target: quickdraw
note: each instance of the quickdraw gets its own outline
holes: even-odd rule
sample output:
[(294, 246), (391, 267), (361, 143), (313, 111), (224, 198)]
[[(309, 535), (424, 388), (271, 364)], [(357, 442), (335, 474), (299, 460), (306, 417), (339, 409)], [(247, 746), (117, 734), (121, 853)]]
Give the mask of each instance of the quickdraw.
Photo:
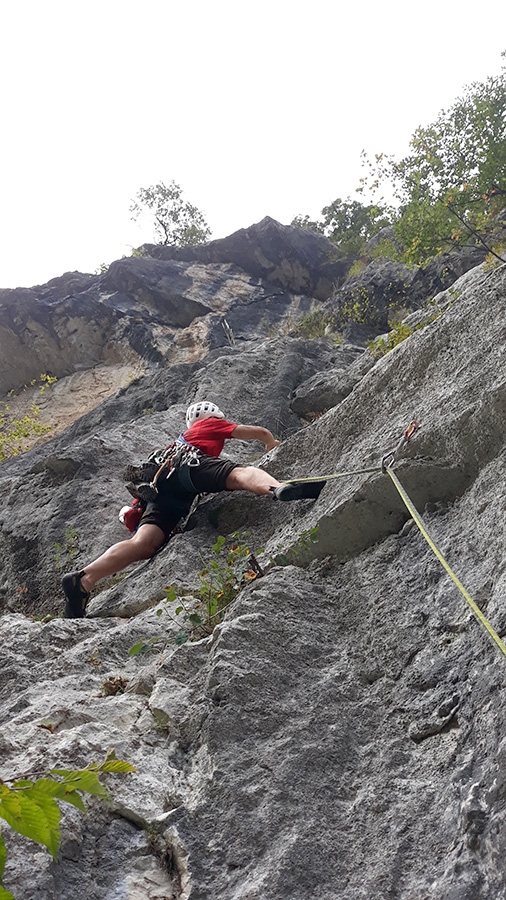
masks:
[(390, 468), (396, 460), (397, 456), (404, 448), (409, 441), (418, 430), (420, 426), (417, 421), (413, 420), (406, 429), (401, 439), (395, 449), (387, 453), (382, 457), (381, 464), (381, 471), (385, 474), (388, 468)]
[(200, 452), (197, 448), (183, 440), (178, 439), (161, 453), (157, 450), (158, 456), (153, 455), (153, 461), (159, 462), (161, 459), (161, 463), (151, 482), (151, 486), (156, 489), (157, 482), (166, 471), (166, 479), (183, 465), (187, 465), (191, 467), (200, 465)]

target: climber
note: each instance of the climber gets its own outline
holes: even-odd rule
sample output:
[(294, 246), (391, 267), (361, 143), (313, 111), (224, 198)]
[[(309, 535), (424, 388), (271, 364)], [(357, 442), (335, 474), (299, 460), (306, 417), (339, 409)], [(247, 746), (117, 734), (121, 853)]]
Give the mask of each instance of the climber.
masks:
[[(198, 494), (243, 490), (259, 495), (270, 495), (273, 500), (288, 501), (318, 497), (324, 485), (324, 481), (294, 484), (282, 484), (264, 470), (251, 466), (244, 466), (220, 457), (225, 441), (231, 438), (248, 441), (258, 440), (264, 443), (267, 452), (280, 444), (268, 429), (258, 426), (236, 424), (227, 421), (219, 408), (211, 402), (203, 401), (190, 405), (186, 414), (186, 431), (169, 447), (177, 449), (177, 464), (164, 469), (164, 477), (156, 479), (156, 486), (145, 479), (153, 474), (153, 464), (127, 468), (128, 475), (134, 479), (126, 486), (143, 504), (144, 510), (137, 529), (132, 537), (115, 544), (80, 571), (66, 574), (61, 581), (66, 598), (65, 618), (82, 618), (90, 591), (99, 580), (116, 573), (133, 563), (151, 558), (168, 541), (177, 525), (189, 512), (195, 498)], [(136, 474), (140, 483), (135, 483)]]

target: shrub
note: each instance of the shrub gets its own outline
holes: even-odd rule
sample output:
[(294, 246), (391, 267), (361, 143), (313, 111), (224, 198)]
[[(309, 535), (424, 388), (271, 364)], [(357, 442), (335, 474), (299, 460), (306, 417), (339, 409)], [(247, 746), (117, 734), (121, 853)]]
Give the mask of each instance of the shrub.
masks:
[(415, 331), (422, 330), (442, 315), (442, 310), (438, 310), (437, 312), (429, 316), (413, 328), (403, 322), (393, 323), (391, 331), (384, 337), (377, 338), (368, 342), (368, 348), (375, 358), (379, 358), (385, 355), (413, 334)]
[[(321, 309), (303, 314), (298, 320), (292, 329), (292, 333), (300, 337), (307, 339), (313, 339), (326, 336), (327, 332), (333, 330), (335, 325), (335, 320), (333, 314)], [(333, 335), (335, 342), (340, 342), (339, 336)]]
[[(225, 610), (233, 601), (242, 587), (250, 581), (262, 576), (263, 572), (254, 554), (244, 541), (248, 536), (246, 533), (240, 536), (236, 534), (232, 535), (229, 544), (224, 536), (219, 536), (212, 548), (212, 556), (199, 573), (199, 584), (195, 592), (183, 594), (170, 585), (165, 590), (165, 599), (166, 607), (156, 611), (158, 616), (166, 615), (180, 627), (174, 638), (176, 645), (211, 634), (216, 624), (222, 620)], [(155, 648), (164, 649), (170, 641), (164, 634), (133, 645), (128, 652), (132, 656)]]

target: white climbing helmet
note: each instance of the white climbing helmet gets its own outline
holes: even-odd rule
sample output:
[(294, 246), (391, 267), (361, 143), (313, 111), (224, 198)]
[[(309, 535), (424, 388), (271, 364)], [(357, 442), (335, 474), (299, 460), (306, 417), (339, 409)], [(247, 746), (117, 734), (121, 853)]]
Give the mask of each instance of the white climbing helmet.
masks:
[(205, 401), (201, 401), (188, 407), (186, 414), (186, 425), (189, 429), (193, 423), (199, 420), (203, 420), (212, 417), (221, 418), (225, 418), (223, 413), (218, 406), (211, 402)]

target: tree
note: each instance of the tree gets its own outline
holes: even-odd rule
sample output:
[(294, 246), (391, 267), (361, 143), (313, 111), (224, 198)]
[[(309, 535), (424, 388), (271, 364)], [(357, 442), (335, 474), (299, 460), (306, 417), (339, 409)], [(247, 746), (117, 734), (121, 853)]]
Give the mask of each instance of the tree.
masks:
[(388, 209), (375, 204), (365, 205), (358, 201), (352, 201), (349, 197), (345, 200), (338, 198), (330, 204), (322, 209), (321, 214), (323, 218), (319, 221), (313, 221), (307, 216), (297, 216), (290, 224), (324, 234), (330, 240), (346, 255), (357, 256), (362, 254), (369, 239), (390, 223), (391, 219)]
[(211, 234), (211, 230), (208, 226), (202, 213), (197, 207), (182, 199), (182, 188), (172, 180), (167, 187), (163, 182), (140, 189), (130, 207), (132, 218), (135, 222), (141, 214), (148, 213), (154, 217), (155, 234), (161, 244), (174, 246), (193, 246), (205, 242)]
[(313, 220), (306, 214), (305, 215), (299, 214), (292, 220), (291, 225), (297, 227), (317, 233), (324, 233), (323, 223), (321, 221)]
[[(500, 75), (487, 78), (484, 83), (472, 83), (448, 110), (442, 110), (435, 122), (427, 127), (419, 127), (411, 138), (409, 154), (399, 160), (379, 153), (372, 163), (364, 156), (370, 172), (362, 179), (361, 192), (367, 187), (374, 190), (389, 182), (399, 206), (395, 230), (405, 249), (405, 262), (419, 265), (438, 253), (476, 241), (484, 243), (492, 227), (492, 220), (505, 204), (506, 190), (506, 67)], [(485, 244), (497, 255), (490, 243)]]

